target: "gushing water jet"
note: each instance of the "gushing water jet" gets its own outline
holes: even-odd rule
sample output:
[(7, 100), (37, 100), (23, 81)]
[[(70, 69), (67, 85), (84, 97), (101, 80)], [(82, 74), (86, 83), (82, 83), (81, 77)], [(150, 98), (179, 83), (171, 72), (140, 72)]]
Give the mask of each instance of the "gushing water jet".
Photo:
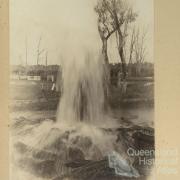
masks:
[(95, 123), (98, 121), (102, 120), (104, 115), (103, 111), (104, 101), (103, 78), (103, 62), (99, 55), (95, 55), (92, 53), (85, 53), (87, 54), (82, 54), (77, 57), (69, 58), (68, 61), (62, 69), (63, 69), (62, 77), (63, 81), (63, 88), (62, 97), (61, 97), (57, 116), (58, 122), (63, 123), (72, 122), (76, 123), (77, 122), (82, 122)]

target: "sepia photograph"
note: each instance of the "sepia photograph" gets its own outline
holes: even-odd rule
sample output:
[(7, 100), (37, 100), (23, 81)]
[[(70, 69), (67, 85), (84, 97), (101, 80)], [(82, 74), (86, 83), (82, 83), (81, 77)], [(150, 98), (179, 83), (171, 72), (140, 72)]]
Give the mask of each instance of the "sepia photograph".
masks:
[(10, 94), (9, 101), (10, 131), (9, 149), (10, 157), (9, 164), (10, 180), (143, 180), (147, 180), (153, 176), (155, 157), (154, 96), (154, 7), (153, 0), (20, 0), (9, 0), (10, 66), (9, 90)]

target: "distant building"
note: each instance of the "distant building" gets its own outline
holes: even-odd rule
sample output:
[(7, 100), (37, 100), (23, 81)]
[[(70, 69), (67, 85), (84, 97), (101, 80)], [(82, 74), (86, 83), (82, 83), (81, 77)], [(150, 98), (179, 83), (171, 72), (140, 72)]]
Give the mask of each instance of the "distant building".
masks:
[[(52, 82), (57, 84), (57, 78), (60, 79), (58, 78), (60, 77), (56, 77), (60, 75), (61, 77), (61, 73), (58, 72), (61, 71), (61, 67), (58, 65), (50, 65), (46, 66), (42, 65), (31, 65), (25, 66), (17, 65), (13, 65), (12, 67), (11, 65), (11, 70), (10, 79), (13, 80), (20, 80), (37, 81), (47, 81)], [(57, 87), (56, 89), (58, 89)], [(59, 85), (59, 82), (58, 83)]]
[(19, 80), (27, 80), (27, 75), (23, 74), (19, 75)]
[(41, 76), (35, 75), (28, 75), (27, 78), (27, 80), (38, 81), (42, 80), (41, 79)]

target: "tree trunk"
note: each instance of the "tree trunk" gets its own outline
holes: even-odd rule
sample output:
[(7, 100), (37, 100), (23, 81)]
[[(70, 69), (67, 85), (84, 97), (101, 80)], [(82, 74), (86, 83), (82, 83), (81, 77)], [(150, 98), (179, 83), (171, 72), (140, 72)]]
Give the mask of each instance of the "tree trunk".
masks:
[(107, 40), (108, 39), (104, 38), (102, 40), (102, 52), (104, 63), (104, 70), (103, 74), (104, 72), (103, 78), (104, 76), (103, 80), (104, 94), (104, 110), (108, 110), (108, 100), (110, 81), (110, 73), (109, 64), (109, 60), (107, 50)]
[(119, 41), (118, 50), (122, 65), (123, 80), (127, 79), (126, 78), (127, 73), (126, 72), (126, 63), (124, 54), (123, 43), (123, 39), (122, 34), (120, 28), (118, 31), (119, 39)]
[(122, 65), (123, 81), (125, 78), (126, 80), (126, 74), (127, 76), (126, 69), (126, 65), (124, 53), (123, 47), (121, 47), (119, 51)]
[(136, 75), (139, 77), (141, 74), (141, 63), (139, 61), (136, 65)]
[(105, 39), (102, 39), (102, 45), (103, 43), (102, 48), (102, 52), (105, 64), (109, 64), (109, 61), (107, 51), (107, 39), (103, 38)]

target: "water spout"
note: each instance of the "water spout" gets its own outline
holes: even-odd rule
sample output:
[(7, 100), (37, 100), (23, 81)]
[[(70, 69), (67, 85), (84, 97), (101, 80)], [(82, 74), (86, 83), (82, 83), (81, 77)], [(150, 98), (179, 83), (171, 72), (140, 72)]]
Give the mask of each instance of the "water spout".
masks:
[(58, 110), (57, 118), (59, 123), (76, 122), (80, 122), (85, 121), (91, 123), (101, 120), (103, 115), (104, 98), (103, 81), (103, 64), (102, 60), (99, 56), (92, 53), (87, 52), (82, 54), (77, 57), (69, 58), (68, 61), (63, 68), (62, 78), (63, 80), (63, 91)]

